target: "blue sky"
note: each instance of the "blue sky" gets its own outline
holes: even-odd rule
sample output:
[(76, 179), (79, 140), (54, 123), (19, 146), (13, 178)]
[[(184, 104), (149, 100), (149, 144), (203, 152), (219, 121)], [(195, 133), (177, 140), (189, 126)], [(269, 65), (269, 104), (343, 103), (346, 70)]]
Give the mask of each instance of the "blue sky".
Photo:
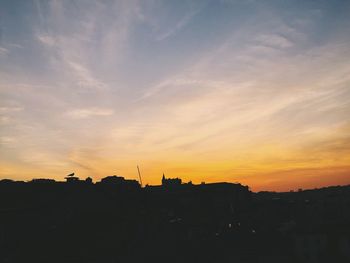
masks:
[[(147, 175), (146, 182), (157, 183), (162, 171), (194, 181), (243, 181), (259, 188), (286, 188), (348, 181), (349, 148), (350, 76), (350, 1), (280, 1), (221, 1), (1, 1), (0, 8), (0, 122), (1, 178), (28, 179), (34, 177), (60, 178), (71, 171), (97, 179), (115, 173), (136, 179), (136, 164), (140, 164)], [(328, 173), (331, 168), (338, 173), (331, 182)]]

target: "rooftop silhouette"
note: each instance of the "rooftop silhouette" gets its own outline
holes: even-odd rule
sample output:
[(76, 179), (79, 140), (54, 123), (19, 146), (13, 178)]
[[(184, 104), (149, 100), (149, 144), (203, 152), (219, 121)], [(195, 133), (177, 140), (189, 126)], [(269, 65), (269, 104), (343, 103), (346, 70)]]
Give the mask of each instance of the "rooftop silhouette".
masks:
[(138, 181), (114, 175), (106, 177), (95, 183), (89, 178), (81, 179), (73, 173), (65, 177), (66, 181), (57, 181), (50, 179), (34, 179), (27, 182), (4, 179), (0, 181), (0, 262), (156, 262), (160, 261), (173, 262), (349, 262), (350, 240), (350, 186), (337, 186), (319, 189), (280, 193), (274, 192), (251, 192), (248, 187), (240, 184), (222, 183), (201, 184), (183, 183), (180, 178), (168, 178), (163, 174), (160, 185), (142, 187)]

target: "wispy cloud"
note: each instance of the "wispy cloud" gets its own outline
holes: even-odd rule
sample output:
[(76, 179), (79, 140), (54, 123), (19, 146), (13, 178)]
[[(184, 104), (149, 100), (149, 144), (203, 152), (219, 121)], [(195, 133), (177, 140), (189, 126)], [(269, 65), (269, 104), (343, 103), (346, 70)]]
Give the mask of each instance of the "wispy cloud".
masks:
[(0, 139), (0, 144), (5, 145), (12, 145), (17, 141), (16, 138), (9, 136), (1, 136)]
[(157, 41), (161, 41), (173, 36), (182, 29), (189, 23), (190, 23), (193, 18), (199, 13), (202, 8), (201, 6), (200, 8), (191, 11), (186, 14), (172, 27), (166, 31), (156, 37), (156, 38)]
[(16, 106), (12, 107), (11, 106), (9, 107), (0, 107), (0, 113), (4, 113), (15, 112), (22, 111), (23, 109), (23, 107), (14, 107)]
[(106, 84), (94, 77), (92, 73), (85, 67), (83, 65), (76, 62), (71, 61), (67, 60), (66, 62), (71, 69), (75, 76), (77, 81), (77, 85), (85, 89), (102, 89), (106, 87)]
[(77, 109), (69, 111), (66, 114), (72, 118), (77, 119), (83, 119), (91, 117), (104, 116), (109, 116), (114, 114), (114, 110), (110, 109), (100, 108), (87, 108), (83, 109)]
[[(165, 168), (174, 172), (174, 176), (182, 176), (181, 171), (192, 180), (235, 180), (246, 173), (263, 186), (264, 181), (258, 181), (259, 173), (266, 175), (281, 171), (297, 172), (297, 168), (312, 169), (321, 162), (328, 167), (341, 167), (346, 161), (348, 138), (343, 138), (344, 132), (338, 128), (348, 121), (350, 96), (348, 87), (350, 82), (349, 43), (350, 20), (346, 17), (334, 23), (333, 3), (308, 5), (306, 0), (297, 5), (290, 1), (293, 8), (286, 10), (275, 2), (243, 1), (192, 2), (148, 1), (79, 1), (74, 3), (58, 1), (34, 1), (29, 15), (24, 15), (21, 7), (13, 14), (17, 25), (5, 15), (1, 22), (3, 28), (13, 28), (2, 35), (0, 51), (0, 75), (2, 147), (11, 147), (11, 154), (3, 158), (8, 168), (6, 174), (12, 176), (37, 167), (54, 177), (62, 171), (75, 168), (85, 175), (101, 175), (119, 168), (129, 177), (134, 176), (134, 162), (142, 162), (149, 174), (149, 183), (156, 183), (159, 170)], [(31, 158), (31, 152), (44, 153)], [(17, 143), (8, 138), (17, 138)], [(19, 43), (17, 47), (8, 43)]]
[(38, 34), (37, 37), (40, 42), (45, 45), (49, 47), (53, 47), (54, 46), (56, 42), (55, 42), (54, 38), (46, 34), (47, 35), (43, 34)]
[(285, 37), (275, 34), (263, 34), (259, 36), (256, 39), (257, 42), (267, 46), (279, 48), (285, 48), (292, 47), (293, 45), (293, 43)]
[(5, 55), (9, 53), (9, 50), (5, 48), (0, 46), (0, 56)]

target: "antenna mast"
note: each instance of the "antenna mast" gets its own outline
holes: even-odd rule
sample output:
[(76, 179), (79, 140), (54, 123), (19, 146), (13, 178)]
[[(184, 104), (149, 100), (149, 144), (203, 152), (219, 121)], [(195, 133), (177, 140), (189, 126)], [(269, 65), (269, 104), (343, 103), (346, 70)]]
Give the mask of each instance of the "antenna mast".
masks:
[(140, 170), (138, 165), (137, 164), (137, 168), (140, 182), (142, 188), (142, 180)]

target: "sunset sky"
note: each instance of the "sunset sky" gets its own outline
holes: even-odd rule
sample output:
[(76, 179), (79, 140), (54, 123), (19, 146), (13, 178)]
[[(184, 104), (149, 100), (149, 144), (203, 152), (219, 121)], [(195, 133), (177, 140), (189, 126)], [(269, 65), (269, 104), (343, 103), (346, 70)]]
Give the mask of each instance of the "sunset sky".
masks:
[(96, 181), (103, 177), (116, 174), (131, 179), (138, 179), (136, 165), (140, 166), (144, 183), (159, 184), (163, 171), (167, 177), (178, 177), (194, 183), (227, 181), (248, 184), (252, 190), (275, 190), (280, 191), (350, 183), (350, 1), (330, 0), (260, 1), (256, 0), (170, 1), (145, 0), (141, 1), (4, 1), (0, 2), (0, 179), (29, 180), (33, 178), (51, 178), (62, 180), (67, 173), (75, 172), (81, 178), (91, 177)]

